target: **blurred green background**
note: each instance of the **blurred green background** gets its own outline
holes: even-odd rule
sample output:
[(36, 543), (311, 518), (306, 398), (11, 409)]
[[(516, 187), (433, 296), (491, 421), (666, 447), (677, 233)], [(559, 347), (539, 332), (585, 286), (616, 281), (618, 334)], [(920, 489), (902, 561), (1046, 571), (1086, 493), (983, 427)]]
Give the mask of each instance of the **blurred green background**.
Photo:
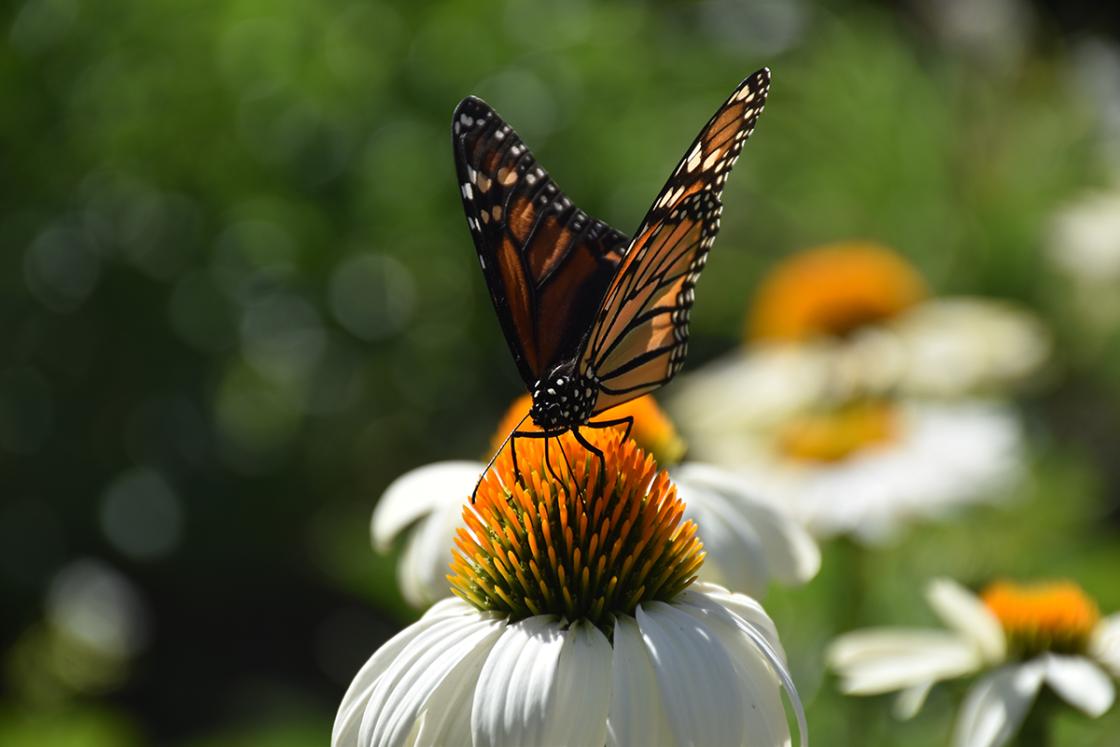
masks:
[[(775, 76), (768, 109), (727, 189), (722, 235), (700, 288), (689, 368), (734, 347), (756, 278), (781, 255), (820, 242), (871, 237), (897, 248), (922, 270), (939, 293), (981, 293), (1030, 305), (1053, 327), (1057, 353), (1046, 383), (1022, 402), (1031, 440), (1032, 477), (1012, 509), (976, 509), (968, 523), (913, 530), (901, 546), (872, 555), (863, 622), (929, 623), (921, 582), (940, 573), (978, 584), (993, 575), (1073, 576), (1109, 611), (1120, 610), (1120, 320), (1097, 310), (1120, 285), (1084, 287), (1054, 269), (1046, 250), (1053, 211), (1082, 193), (1120, 180), (1120, 13), (1106, 4), (921, 0), (892, 4), (768, 0), (618, 3), (451, 0), (423, 3), (334, 0), (25, 0), (0, 9), (0, 586), (3, 592), (0, 745), (318, 745), (326, 743), (335, 707), (354, 672), (376, 646), (414, 616), (395, 590), (393, 559), (371, 553), (367, 523), (378, 494), (400, 472), (437, 459), (481, 456), (501, 412), (521, 387), (490, 306), (462, 213), (449, 147), (449, 113), (462, 96), (478, 93), (504, 114), (576, 203), (624, 230), (632, 230), (696, 130), (742, 76), (765, 64)], [(886, 699), (847, 701), (821, 671), (820, 650), (846, 624), (831, 614), (852, 570), (843, 545), (830, 545), (816, 581), (766, 598), (786, 641), (818, 744), (944, 744), (959, 691), (942, 686), (914, 723), (892, 722)], [(1120, 742), (1120, 712), (1096, 721), (1063, 714), (1059, 744), (1102, 745)]]

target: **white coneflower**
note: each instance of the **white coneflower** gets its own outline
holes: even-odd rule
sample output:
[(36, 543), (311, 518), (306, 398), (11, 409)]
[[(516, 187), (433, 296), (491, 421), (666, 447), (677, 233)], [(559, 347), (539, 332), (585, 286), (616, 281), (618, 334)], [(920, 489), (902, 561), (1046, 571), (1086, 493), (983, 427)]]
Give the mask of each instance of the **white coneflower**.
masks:
[(1089, 323), (1091, 332), (1106, 333), (1120, 323), (1120, 232), (1120, 190), (1088, 192), (1058, 210), (1052, 220), (1048, 246), (1048, 257), (1057, 270), (1072, 282), (1066, 302), (1072, 304), (1082, 319)]
[(841, 687), (847, 694), (864, 695), (901, 691), (895, 711), (904, 718), (916, 714), (934, 683), (984, 672), (965, 698), (955, 729), (954, 744), (960, 747), (996, 747), (1007, 743), (1019, 729), (1044, 684), (1071, 705), (1092, 717), (1101, 716), (1114, 703), (1114, 686), (1109, 676), (1120, 676), (1120, 614), (1102, 619), (1095, 603), (1077, 585), (1067, 581), (1022, 586), (1004, 581), (989, 586), (978, 597), (955, 583), (944, 579), (931, 582), (927, 594), (930, 605), (951, 630), (870, 629), (842, 635), (832, 644), (827, 658), (841, 677)]
[[(439, 602), (418, 621), (385, 644), (357, 674), (339, 709), (332, 738), (333, 746), (460, 745), (788, 745), (791, 738), (780, 691), (784, 686), (796, 711), (803, 745), (804, 720), (774, 625), (754, 599), (708, 584), (693, 582), (704, 560), (694, 523), (682, 520), (684, 508), (668, 475), (619, 431), (605, 430), (586, 434), (603, 453), (603, 470), (597, 457), (574, 457), (572, 470), (554, 455), (550, 468), (541, 440), (518, 442), (518, 475), (506, 449), (480, 487), (474, 505), (465, 505), (449, 581), (457, 597)], [(584, 453), (570, 433), (551, 445), (573, 455)]]
[(747, 342), (755, 346), (813, 345), (828, 359), (830, 385), (834, 393), (841, 387), (914, 396), (958, 397), (995, 393), (1030, 378), (1043, 366), (1050, 353), (1050, 337), (1040, 320), (1029, 311), (1008, 302), (976, 297), (931, 297), (920, 274), (898, 254), (883, 246), (867, 242), (845, 242), (811, 249), (794, 255), (780, 263), (761, 283), (748, 319)]
[(919, 273), (892, 250), (872, 243), (850, 242), (805, 251), (784, 261), (761, 283), (747, 323), (749, 347), (681, 378), (669, 408), (684, 426), (693, 455), (736, 472), (756, 495), (770, 500), (805, 523), (820, 538), (844, 533), (864, 542), (888, 538), (913, 519), (938, 517), (960, 505), (997, 497), (1022, 468), (1021, 428), (1012, 410), (990, 396), (1036, 373), (1049, 352), (1048, 337), (1032, 315), (1008, 304), (971, 298), (931, 299)]
[[(663, 467), (669, 467), (677, 490), (686, 506), (685, 517), (695, 520), (704, 536), (707, 556), (700, 578), (759, 598), (772, 580), (784, 584), (801, 584), (813, 577), (819, 568), (820, 554), (815, 542), (796, 521), (757, 496), (736, 476), (713, 466), (679, 462), (686, 448), (676, 431), (652, 397), (646, 396), (611, 410), (612, 417), (634, 417), (633, 438)], [(399, 536), (405, 539), (397, 577), (404, 597), (413, 605), (422, 608), (450, 594), (446, 580), (447, 548), (461, 523), (462, 509), (484, 468), (483, 462), (449, 461), (422, 466), (394, 480), (380, 499), (372, 517), (371, 531), (375, 549), (388, 551)], [(494, 449), (529, 409), (528, 396), (514, 402), (496, 432)]]
[(969, 504), (1001, 497), (1022, 471), (1023, 458), (1019, 422), (1008, 408), (991, 402), (938, 403), (871, 397), (832, 402), (825, 396), (815, 404), (752, 423), (719, 406), (719, 396), (699, 374), (688, 384), (689, 398), (677, 403), (694, 427), (689, 436), (693, 449), (705, 459), (737, 473), (740, 484), (795, 517), (820, 538), (846, 534), (866, 543), (888, 540), (913, 521), (939, 518)]

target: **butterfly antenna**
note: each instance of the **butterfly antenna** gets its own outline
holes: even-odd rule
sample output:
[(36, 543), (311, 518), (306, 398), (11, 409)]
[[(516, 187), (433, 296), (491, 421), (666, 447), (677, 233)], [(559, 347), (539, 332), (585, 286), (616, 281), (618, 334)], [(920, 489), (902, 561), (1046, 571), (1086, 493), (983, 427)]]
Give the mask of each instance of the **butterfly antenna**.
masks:
[(496, 450), (477, 480), (471, 495), (471, 504), (474, 504), (480, 485), (507, 444), (513, 442), (512, 453), (515, 479), (519, 479), (519, 474), (517, 466), (516, 450), (515, 445), (515, 435), (520, 427), (529, 416), (529, 413), (527, 413), (508, 434)]

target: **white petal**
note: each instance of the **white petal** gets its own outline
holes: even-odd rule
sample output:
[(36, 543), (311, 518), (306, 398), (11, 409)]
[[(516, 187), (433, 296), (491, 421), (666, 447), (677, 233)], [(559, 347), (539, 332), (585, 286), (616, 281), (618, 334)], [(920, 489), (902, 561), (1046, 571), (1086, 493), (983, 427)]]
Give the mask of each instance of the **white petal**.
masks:
[(744, 744), (744, 719), (729, 716), (735, 714), (743, 698), (736, 673), (727, 650), (704, 624), (694, 617), (663, 602), (656, 602), (636, 608), (636, 616), (643, 640), (651, 657), (661, 693), (662, 704), (677, 745), (718, 746)]
[(1120, 677), (1120, 612), (1101, 619), (1094, 632), (1090, 645), (1091, 654), (1108, 668), (1115, 677)]
[(895, 701), (893, 712), (895, 716), (901, 720), (907, 720), (914, 717), (920, 710), (926, 699), (934, 683), (931, 681), (912, 686), (900, 692)]
[(1047, 655), (1044, 659), (1046, 670), (1046, 680), (1049, 686), (1070, 704), (1092, 717), (1099, 717), (1110, 708), (1115, 698), (1114, 686), (1107, 674), (1094, 663), (1083, 657), (1073, 656)]
[(412, 606), (421, 609), (440, 599), (450, 596), (450, 590), (447, 578), (452, 557), (451, 552), (456, 531), (462, 524), (462, 502), (432, 507), (431, 513), (422, 519), (406, 539), (403, 551), (398, 562), (397, 574), (399, 586), (404, 597)]
[(827, 656), (830, 665), (842, 678), (841, 690), (850, 694), (874, 694), (910, 688), (957, 677), (977, 670), (982, 662), (974, 646), (968, 641), (953, 633), (936, 630), (870, 629), (839, 636), (830, 647)]
[(761, 538), (756, 529), (718, 493), (698, 484), (691, 484), (679, 470), (673, 474), (679, 496), (685, 503), (685, 518), (695, 520), (706, 555), (699, 574), (702, 579), (758, 596), (765, 594), (771, 578)]
[(561, 624), (554, 616), (537, 616), (510, 624), (491, 650), (479, 677), (479, 685), (474, 699), (471, 723), (474, 744), (480, 747), (530, 745), (544, 744), (543, 734), (550, 701), (554, 699), (555, 676), (564, 642), (564, 636)]
[(1026, 311), (1007, 303), (980, 298), (958, 297), (935, 299), (922, 304), (900, 317), (895, 324), (895, 330), (908, 353), (900, 387), (924, 395), (951, 397), (973, 391), (1007, 385), (1025, 377), (1037, 369), (1050, 353), (1049, 335), (1038, 319)]
[(332, 730), (332, 747), (349, 747), (358, 744), (358, 731), (374, 684), (403, 648), (424, 630), (434, 624), (436, 620), (424, 618), (401, 631), (379, 648), (362, 667), (354, 678), (343, 697)]
[[(781, 698), (782, 680), (775, 671), (773, 661), (761, 652), (752, 638), (743, 634), (740, 625), (751, 625), (741, 618), (735, 619), (734, 614), (715, 599), (706, 595), (694, 593), (677, 599), (673, 605), (701, 620), (714, 633), (730, 654), (744, 697), (738, 712), (745, 714), (745, 745), (789, 745), (790, 733), (784, 705)], [(794, 691), (790, 697), (793, 702), (798, 703), (798, 696)]]
[(942, 578), (933, 580), (927, 588), (927, 601), (939, 617), (950, 627), (975, 644), (987, 662), (998, 662), (1004, 658), (1006, 649), (1006, 640), (1000, 624), (979, 598), (951, 579)]
[(688, 603), (703, 607), (708, 605), (707, 599), (697, 599), (696, 594), (714, 600), (738, 617), (742, 618), (764, 638), (768, 646), (776, 652), (784, 666), (786, 656), (775, 625), (760, 603), (746, 595), (731, 592), (721, 586), (704, 582), (696, 582), (674, 600), (679, 603)]
[[(721, 499), (718, 505), (729, 505), (742, 523), (751, 528), (765, 559), (767, 573), (783, 584), (802, 584), (816, 575), (820, 566), (820, 552), (816, 543), (802, 526), (768, 503), (756, 497), (748, 482), (735, 474), (711, 465), (686, 463), (673, 473), (687, 506), (690, 488), (704, 489), (708, 494), (714, 493)], [(709, 535), (704, 524), (700, 524), (701, 536), (707, 547)], [(730, 583), (730, 589), (750, 593), (750, 589)]]
[(436, 605), (418, 621), (406, 628), (380, 647), (361, 669), (352, 682), (342, 700), (332, 733), (332, 745), (339, 747), (358, 744), (358, 733), (374, 685), (378, 679), (396, 659), (399, 653), (419, 635), (441, 620), (461, 618), (468, 619), (478, 616), (477, 610), (458, 599), (447, 599)]
[(1034, 701), (1044, 676), (1044, 668), (1038, 660), (1004, 667), (987, 675), (974, 686), (964, 702), (954, 735), (954, 747), (998, 747), (1004, 744), (1014, 735)]
[(614, 747), (629, 747), (636, 745), (663, 745), (670, 731), (651, 655), (644, 643), (636, 619), (621, 614), (616, 619), (613, 637), (613, 666), (610, 711), (608, 723), (608, 744)]
[(430, 706), (435, 714), (461, 709), (460, 699), (472, 699), (479, 674), (492, 645), (505, 629), (505, 621), (474, 611), (473, 615), (438, 618), (433, 625), (420, 632), (400, 651), (374, 684), (359, 731), (358, 745), (396, 747), (412, 742)]
[(577, 622), (566, 631), (564, 645), (555, 676), (554, 697), (549, 709), (542, 744), (560, 747), (581, 747), (585, 745), (604, 745), (607, 740), (607, 726), (610, 709), (613, 665), (613, 650), (606, 636), (589, 622)]
[(461, 506), (467, 499), (484, 466), (478, 462), (458, 461), (446, 461), (427, 465), (413, 470), (399, 477), (390, 484), (377, 503), (371, 522), (371, 535), (374, 546), (382, 553), (390, 548), (395, 537), (408, 526), (427, 514), (440, 508)]

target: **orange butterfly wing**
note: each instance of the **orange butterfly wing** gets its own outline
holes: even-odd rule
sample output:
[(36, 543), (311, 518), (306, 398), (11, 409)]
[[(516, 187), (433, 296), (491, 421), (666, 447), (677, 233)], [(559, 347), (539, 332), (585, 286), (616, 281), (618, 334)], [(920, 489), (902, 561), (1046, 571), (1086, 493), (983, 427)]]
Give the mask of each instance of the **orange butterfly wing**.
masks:
[(680, 369), (687, 350), (689, 313), (694, 300), (694, 287), (719, 228), (722, 191), (728, 175), (763, 109), (770, 83), (769, 69), (763, 69), (747, 77), (710, 119), (681, 160), (647, 214), (603, 298), (579, 365), (582, 374), (596, 383), (598, 392), (593, 414), (597, 414), (657, 388), (668, 382)]
[(492, 300), (510, 348), (528, 388), (557, 364), (578, 357), (595, 313), (630, 241), (628, 237), (575, 207), (540, 166), (516, 132), (482, 100), (469, 96), (458, 105), (453, 116), (453, 147), (465, 212)]

